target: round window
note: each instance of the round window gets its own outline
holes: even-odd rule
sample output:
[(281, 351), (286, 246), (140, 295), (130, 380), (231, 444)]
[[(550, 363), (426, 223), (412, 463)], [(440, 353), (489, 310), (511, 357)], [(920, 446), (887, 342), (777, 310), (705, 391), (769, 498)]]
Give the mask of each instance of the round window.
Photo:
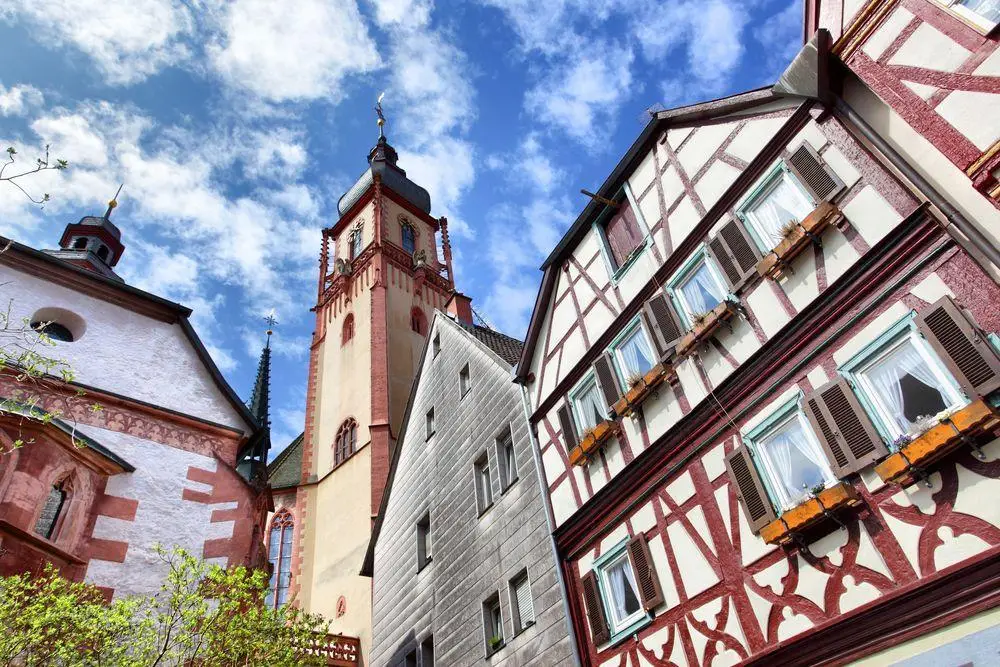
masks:
[(86, 330), (86, 322), (77, 314), (62, 308), (52, 307), (46, 307), (37, 310), (30, 318), (30, 325), (32, 329), (44, 333), (50, 338), (57, 341), (72, 342), (81, 338)]

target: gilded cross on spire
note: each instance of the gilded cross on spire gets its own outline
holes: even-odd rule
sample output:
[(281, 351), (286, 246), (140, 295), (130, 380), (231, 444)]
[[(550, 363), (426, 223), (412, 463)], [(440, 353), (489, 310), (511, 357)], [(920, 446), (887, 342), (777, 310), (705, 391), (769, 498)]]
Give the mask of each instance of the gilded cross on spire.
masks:
[(384, 138), (384, 125), (387, 123), (383, 113), (382, 104), (381, 104), (386, 92), (382, 91), (378, 97), (374, 108), (377, 116), (377, 124), (379, 128), (379, 135), (380, 139)]

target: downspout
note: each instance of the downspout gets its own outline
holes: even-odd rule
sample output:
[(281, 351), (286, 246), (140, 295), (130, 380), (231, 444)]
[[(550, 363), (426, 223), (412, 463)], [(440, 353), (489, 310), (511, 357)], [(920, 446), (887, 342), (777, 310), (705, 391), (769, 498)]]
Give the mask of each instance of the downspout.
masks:
[(550, 546), (561, 595), (562, 604), (569, 643), (571, 648), (574, 665), (578, 667), (582, 665), (575, 637), (568, 597), (568, 590), (564, 576), (554, 535), (554, 516), (551, 505), (551, 501), (545, 481), (545, 474), (539, 446), (530, 420), (531, 412), (527, 387), (519, 382), (522, 396), (522, 405), (528, 429), (531, 447), (536, 469), (536, 474), (545, 511), (546, 523), (548, 529)]
[[(855, 126), (861, 135), (885, 156), (889, 163), (916, 187), (933, 205), (939, 209), (948, 221), (944, 228), (960, 245), (966, 246), (966, 240), (1000, 270), (1000, 252), (988, 238), (954, 206), (928, 181), (887, 141), (859, 114), (841, 96), (833, 95), (834, 108)], [(962, 234), (965, 238), (955, 234), (955, 230)], [(988, 274), (992, 274), (987, 267), (983, 267)]]

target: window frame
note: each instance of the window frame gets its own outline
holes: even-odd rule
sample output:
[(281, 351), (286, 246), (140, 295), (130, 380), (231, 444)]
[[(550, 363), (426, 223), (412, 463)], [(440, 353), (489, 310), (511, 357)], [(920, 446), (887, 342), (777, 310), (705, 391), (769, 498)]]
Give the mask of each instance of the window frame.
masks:
[(470, 392), (472, 388), (471, 379), (471, 370), (470, 363), (467, 362), (459, 372), (460, 400), (465, 398)]
[(425, 413), (425, 441), (428, 440), (436, 434), (436, 428), (435, 409), (433, 406)]
[(640, 315), (636, 315), (613, 340), (608, 348), (614, 361), (613, 364), (620, 390), (624, 393), (628, 391), (627, 381), (629, 377), (625, 372), (625, 363), (622, 357), (620, 347), (636, 332), (644, 338), (653, 364), (641, 374), (646, 375), (658, 362), (658, 355), (651, 336)]
[[(484, 643), (487, 658), (500, 651), (506, 644), (506, 640), (501, 596), (500, 591), (496, 591), (483, 602), (483, 619)], [(498, 637), (501, 641), (495, 649), (490, 646), (490, 640), (494, 637)]]
[(773, 250), (775, 246), (769, 246), (762, 232), (756, 228), (757, 223), (750, 217), (750, 210), (775, 187), (778, 182), (787, 176), (791, 182), (814, 208), (818, 205), (815, 199), (806, 187), (802, 184), (783, 159), (779, 159), (757, 183), (753, 188), (740, 202), (734, 209), (735, 214), (761, 253), (764, 257)]
[[(269, 564), (271, 561), (270, 555), (271, 547), (271, 541), (274, 537), (275, 528), (281, 528), (278, 532), (278, 552), (272, 575), (274, 579), (273, 589), (269, 580), (268, 585), (268, 592), (265, 598), (265, 604), (273, 609), (277, 609), (288, 602), (287, 598), (283, 603), (280, 599), (278, 593), (279, 589), (280, 567), (285, 559), (284, 550), (284, 539), (285, 531), (289, 531), (292, 536), (289, 546), (289, 553), (287, 557), (290, 563), (294, 550), (294, 518), (289, 510), (283, 507), (272, 516), (269, 523), (267, 551)], [(291, 569), (289, 569), (289, 577), (286, 592), (291, 588)]]
[(779, 477), (770, 460), (764, 453), (763, 441), (793, 420), (797, 420), (806, 437), (811, 439), (817, 450), (823, 453), (824, 471), (827, 475), (825, 489), (837, 483), (839, 479), (833, 471), (820, 439), (813, 429), (802, 405), (803, 394), (799, 390), (795, 395), (773, 410), (770, 415), (743, 436), (743, 440), (769, 499), (778, 516), (802, 503), (808, 496), (809, 490), (805, 492), (804, 497), (782, 499), (784, 492), (780, 490), (777, 481)]
[[(642, 600), (633, 566), (627, 550), (629, 538), (625, 538), (594, 561), (592, 568), (595, 572), (598, 591), (607, 624), (610, 637), (608, 646), (612, 646), (624, 639), (629, 637), (653, 621), (653, 616), (643, 608)], [(613, 600), (607, 574), (611, 567), (624, 560), (632, 571), (632, 577), (636, 582), (637, 589), (635, 594), (639, 604), (638, 610), (625, 619), (617, 620), (611, 603)]]
[[(581, 435), (593, 426), (585, 427), (578, 408), (580, 401), (580, 397), (588, 393), (584, 388), (589, 384), (593, 386), (593, 390), (597, 393), (599, 400), (603, 402), (600, 390), (597, 384), (596, 375), (593, 370), (590, 370), (569, 390), (568, 395), (572, 418), (577, 429), (577, 433)], [(605, 420), (608, 416), (605, 412)]]
[[(509, 423), (495, 439), (497, 454), (498, 466), (500, 474), (501, 490), (501, 495), (517, 482), (519, 478), (517, 466), (517, 456), (514, 444), (513, 432)], [(513, 459), (513, 466), (512, 468), (508, 459)], [(510, 457), (507, 456), (509, 450)]]
[(984, 36), (990, 35), (1000, 22), (992, 22), (984, 16), (960, 4), (960, 0), (934, 0), (936, 4), (952, 14)]
[(489, 468), (489, 460), (488, 451), (484, 451), (474, 460), (474, 476), (476, 493), (477, 509), (477, 516), (482, 517), (493, 507), (495, 500), (493, 493), (492, 482), (492, 475)]
[(415, 524), (416, 531), (417, 565), (417, 572), (420, 572), (433, 562), (433, 551), (432, 530), (430, 512), (427, 510)]
[[(534, 607), (534, 598), (531, 587), (531, 580), (529, 576), (527, 568), (524, 568), (508, 581), (508, 591), (511, 609), (513, 636), (515, 637), (531, 627), (536, 623), (537, 614)], [(517, 587), (522, 581), (528, 590), (528, 595), (531, 606), (531, 618), (526, 624), (521, 617), (521, 611), (518, 603), (517, 592)]]
[(701, 263), (705, 264), (717, 285), (724, 292), (722, 302), (733, 299), (728, 283), (720, 269), (712, 258), (705, 243), (702, 243), (668, 280), (665, 286), (675, 312), (681, 321), (681, 328), (686, 331), (693, 327), (692, 313), (688, 313), (688, 305), (681, 290), (681, 286), (690, 279)]
[(435, 334), (432, 340), (432, 358), (437, 358), (441, 351), (440, 333), (438, 330)]
[(909, 340), (938, 379), (950, 390), (953, 400), (947, 410), (955, 410), (969, 404), (970, 400), (934, 350), (917, 329), (915, 323), (917, 312), (912, 310), (865, 346), (837, 370), (846, 380), (890, 451), (898, 451), (897, 439), (907, 434), (901, 433), (895, 434), (896, 426), (895, 418), (887, 411), (878, 393), (863, 373)]
[(357, 259), (361, 254), (363, 250), (363, 225), (359, 223), (354, 226), (348, 237), (349, 243), (348, 256), (351, 261)]
[(643, 234), (643, 239), (623, 262), (621, 266), (617, 266), (610, 248), (610, 243), (606, 234), (606, 224), (613, 217), (615, 208), (605, 207), (597, 216), (591, 226), (599, 241), (598, 245), (602, 254), (610, 278), (613, 285), (617, 285), (627, 272), (646, 251), (653, 242), (652, 233), (649, 226), (645, 220), (629, 185), (627, 180), (613, 199), (617, 200), (618, 194), (623, 194), (621, 201), (627, 201), (635, 217), (640, 230)]
[[(417, 246), (416, 241), (417, 235), (415, 227), (408, 221), (400, 221), (400, 246), (403, 250), (411, 255), (416, 252)], [(409, 231), (412, 248), (406, 248), (407, 231)]]

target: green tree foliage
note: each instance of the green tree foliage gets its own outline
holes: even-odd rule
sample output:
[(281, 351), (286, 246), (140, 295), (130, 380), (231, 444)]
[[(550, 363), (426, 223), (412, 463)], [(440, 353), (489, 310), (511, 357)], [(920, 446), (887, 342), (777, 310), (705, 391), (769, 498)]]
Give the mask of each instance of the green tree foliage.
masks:
[(122, 597), (109, 604), (95, 587), (66, 580), (50, 565), (39, 575), (24, 574), (0, 579), (0, 665), (35, 667), (73, 665), (127, 667), (226, 667), (267, 665), (277, 667), (325, 664), (324, 659), (304, 652), (317, 632), (325, 635), (328, 624), (319, 616), (307, 614), (289, 605), (276, 610), (263, 605), (268, 585), (266, 572), (239, 567), (225, 569), (197, 558), (177, 547), (170, 552), (158, 548), (159, 555), (168, 566), (168, 575), (155, 595)]

